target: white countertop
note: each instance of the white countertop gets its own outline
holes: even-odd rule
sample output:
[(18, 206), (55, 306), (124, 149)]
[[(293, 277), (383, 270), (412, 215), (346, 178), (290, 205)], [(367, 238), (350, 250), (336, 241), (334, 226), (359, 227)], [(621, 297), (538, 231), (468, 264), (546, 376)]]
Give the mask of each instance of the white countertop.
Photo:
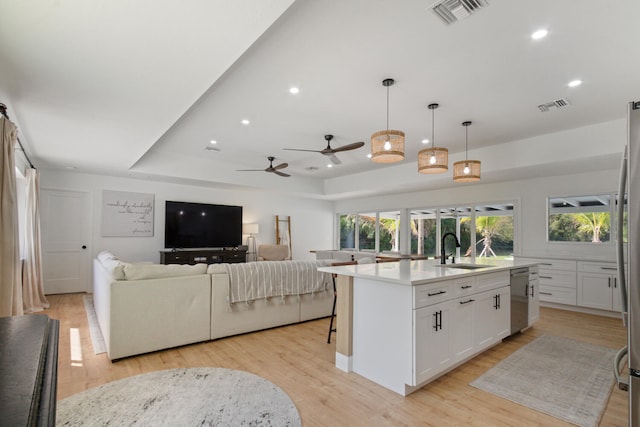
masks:
[[(440, 266), (439, 260), (419, 260), (415, 261), (405, 260), (393, 262), (376, 263), (320, 267), (319, 271), (361, 278), (365, 278), (411, 286), (466, 276), (477, 275), (497, 271), (507, 270), (517, 267), (523, 267), (537, 265), (537, 263), (520, 260), (499, 260), (483, 258), (459, 260), (454, 264), (449, 264), (445, 267)], [(476, 269), (451, 268), (457, 265), (466, 265), (464, 264), (482, 265), (487, 267)]]

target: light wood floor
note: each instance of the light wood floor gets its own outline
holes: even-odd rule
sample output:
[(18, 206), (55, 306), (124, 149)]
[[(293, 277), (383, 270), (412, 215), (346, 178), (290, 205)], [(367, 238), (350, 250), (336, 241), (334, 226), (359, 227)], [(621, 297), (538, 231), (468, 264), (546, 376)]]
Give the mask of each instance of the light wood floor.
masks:
[[(60, 321), (60, 339), (58, 385), (58, 400), (101, 384), (141, 373), (181, 367), (222, 367), (247, 371), (261, 376), (280, 386), (295, 402), (305, 426), (404, 426), (468, 426), (564, 426), (569, 424), (471, 387), (469, 383), (505, 357), (542, 334), (561, 336), (617, 349), (626, 344), (626, 332), (620, 320), (547, 308), (541, 309), (541, 319), (534, 327), (503, 342), (407, 397), (400, 396), (353, 373), (344, 373), (334, 367), (335, 344), (325, 344), (329, 319), (325, 319), (132, 357), (111, 363), (105, 354), (94, 355), (81, 294), (47, 296), (52, 306), (44, 313)], [(600, 426), (627, 426), (627, 394), (614, 388)], [(81, 360), (71, 360), (70, 336), (78, 333), (72, 329), (78, 329), (81, 345)]]

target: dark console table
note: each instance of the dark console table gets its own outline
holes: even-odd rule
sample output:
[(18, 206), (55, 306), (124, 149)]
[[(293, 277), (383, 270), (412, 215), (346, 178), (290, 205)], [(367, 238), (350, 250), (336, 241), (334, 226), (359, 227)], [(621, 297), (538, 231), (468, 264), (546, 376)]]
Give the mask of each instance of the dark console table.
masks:
[(160, 262), (163, 264), (188, 264), (193, 265), (199, 263), (211, 264), (218, 263), (241, 263), (246, 262), (246, 257), (247, 249), (242, 249), (230, 248), (228, 249), (201, 249), (187, 250), (165, 251), (160, 251)]
[(55, 426), (58, 346), (59, 336), (59, 322), (44, 315), (25, 315), (20, 316), (0, 318), (0, 424), (10, 426)]

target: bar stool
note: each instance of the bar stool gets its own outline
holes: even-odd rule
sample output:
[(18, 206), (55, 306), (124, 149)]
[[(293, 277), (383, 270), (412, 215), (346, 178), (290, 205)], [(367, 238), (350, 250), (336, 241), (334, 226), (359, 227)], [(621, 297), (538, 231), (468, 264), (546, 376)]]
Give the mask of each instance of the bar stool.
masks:
[[(336, 280), (337, 274), (332, 274), (332, 282), (333, 286), (334, 296), (332, 311), (329, 328), (327, 343), (330, 344), (331, 340), (331, 336), (332, 332), (336, 332), (336, 328), (333, 327), (336, 314), (337, 291), (336, 284)], [(362, 258), (357, 261), (338, 262), (330, 264), (332, 266), (337, 266), (350, 265), (370, 263), (373, 261), (369, 258)]]

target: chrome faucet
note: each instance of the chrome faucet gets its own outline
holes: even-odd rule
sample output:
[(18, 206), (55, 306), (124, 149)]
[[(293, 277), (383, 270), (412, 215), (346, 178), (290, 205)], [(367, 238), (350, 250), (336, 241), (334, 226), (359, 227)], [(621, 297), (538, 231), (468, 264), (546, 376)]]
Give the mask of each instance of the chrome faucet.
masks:
[[(445, 241), (447, 237), (448, 236), (452, 236), (455, 240), (455, 244), (456, 248), (460, 248), (460, 244), (455, 234), (451, 232), (450, 232), (443, 234), (441, 241), (441, 254), (440, 263), (442, 264), (446, 264), (445, 245)], [(453, 261), (455, 264), (455, 255)]]

